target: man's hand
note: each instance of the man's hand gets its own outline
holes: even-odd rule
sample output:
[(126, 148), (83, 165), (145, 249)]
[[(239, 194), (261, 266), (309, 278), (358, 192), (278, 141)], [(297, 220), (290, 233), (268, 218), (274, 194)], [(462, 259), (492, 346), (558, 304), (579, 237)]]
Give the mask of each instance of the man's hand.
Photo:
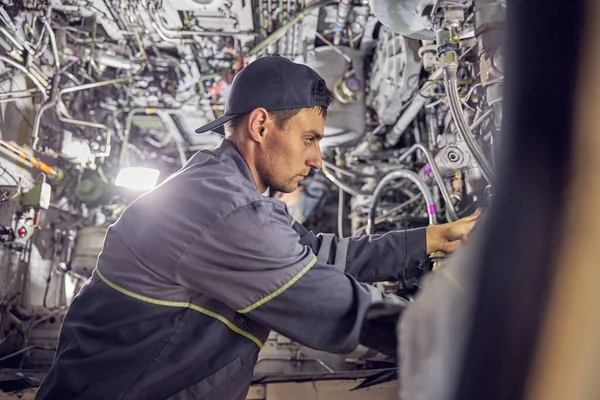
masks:
[(426, 227), (426, 235), (427, 253), (431, 253), (437, 251), (441, 251), (446, 253), (450, 253), (454, 251), (464, 242), (466, 242), (468, 235), (479, 217), (483, 212), (479, 209), (470, 216), (464, 218), (457, 221), (440, 225), (434, 225)]

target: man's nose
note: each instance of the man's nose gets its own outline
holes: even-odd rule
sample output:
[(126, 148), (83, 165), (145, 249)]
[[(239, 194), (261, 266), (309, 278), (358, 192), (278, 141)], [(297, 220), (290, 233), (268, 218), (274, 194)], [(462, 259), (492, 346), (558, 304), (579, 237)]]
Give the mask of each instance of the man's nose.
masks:
[(321, 152), (319, 147), (317, 147), (317, 151), (316, 151), (314, 156), (310, 158), (307, 162), (307, 165), (312, 168), (316, 170), (318, 170), (322, 168), (322, 159)]

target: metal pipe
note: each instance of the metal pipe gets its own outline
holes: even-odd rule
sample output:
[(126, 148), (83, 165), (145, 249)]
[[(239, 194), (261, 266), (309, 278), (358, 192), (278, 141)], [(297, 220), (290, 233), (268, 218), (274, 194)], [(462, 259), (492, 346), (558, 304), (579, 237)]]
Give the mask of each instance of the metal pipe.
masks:
[(254, 35), (254, 32), (236, 32), (207, 30), (201, 31), (179, 30), (173, 30), (168, 28), (163, 25), (157, 10), (155, 9), (150, 13), (154, 23), (152, 24), (155, 30), (160, 31), (166, 37), (170, 37), (171, 39), (180, 38), (184, 36), (233, 36)]
[(46, 103), (44, 103), (38, 112), (35, 117), (33, 129), (32, 134), (32, 150), (37, 151), (39, 140), (39, 132), (41, 124), (41, 120), (44, 113), (49, 109), (56, 105), (57, 101), (57, 97), (53, 99), (49, 99)]
[(401, 163), (412, 154), (416, 151), (419, 150), (424, 153), (435, 179), (438, 186), (446, 204), (446, 208), (449, 212), (451, 216), (454, 220), (458, 220), (458, 217), (453, 205), (451, 197), (444, 183), (443, 178), (440, 171), (436, 164), (433, 156), (431, 153), (423, 144), (417, 143), (412, 146), (405, 152), (401, 155), (397, 161), (399, 163)]
[(358, 174), (337, 166), (334, 164), (324, 159), (322, 161), (325, 166), (330, 169), (341, 174), (348, 176), (351, 178), (356, 178), (359, 176)]
[(466, 143), (485, 179), (492, 185), (493, 179), (493, 174), (492, 169), (482, 151), (476, 142), (471, 132), (461, 107), (457, 84), (457, 66), (454, 64), (448, 64), (443, 67), (444, 82), (453, 119), (463, 139)]
[(100, 123), (92, 122), (83, 120), (79, 120), (63, 117), (65, 116), (59, 115), (58, 116), (59, 120), (64, 121), (62, 122), (70, 123), (83, 126), (100, 129), (105, 130), (109, 130), (108, 126), (105, 125)]
[(0, 27), (0, 33), (8, 39), (17, 50), (19, 54), (23, 52), (25, 49), (21, 43), (12, 35), (8, 31), (8, 30), (2, 27)]
[[(81, 85), (71, 87), (63, 89), (58, 93), (58, 105), (61, 106), (65, 110), (67, 109), (62, 100), (62, 96), (65, 94), (74, 92), (82, 90), (85, 90), (108, 85), (120, 83), (136, 79), (139, 76), (135, 75), (137, 76), (133, 76), (108, 80)], [(64, 111), (59, 110), (62, 114), (70, 118), (72, 117)]]
[(38, 91), (38, 89), (34, 88), (29, 88), (29, 89), (14, 91), (4, 92), (0, 93), (0, 96), (6, 96), (23, 95), (30, 94)]
[(83, 120), (79, 120), (70, 118), (63, 117), (62, 115), (58, 114), (58, 118), (62, 121), (68, 123), (94, 128), (101, 129), (105, 131), (106, 136), (105, 149), (103, 152), (95, 153), (93, 154), (97, 157), (106, 157), (110, 155), (111, 149), (111, 132), (109, 127), (103, 124)]
[(177, 149), (179, 155), (181, 166), (184, 166), (188, 161), (184, 146), (184, 139), (180, 131), (175, 123), (171, 117), (171, 115), (176, 114), (176, 112), (170, 113), (168, 111), (164, 111), (157, 110), (156, 114), (158, 115), (162, 123), (166, 129), (169, 136), (172, 136), (172, 133), (174, 133), (175, 138), (174, 138)]
[(415, 184), (416, 184), (426, 200), (429, 220), (429, 224), (433, 225), (437, 224), (437, 208), (433, 196), (431, 192), (423, 180), (413, 171), (403, 169), (401, 170), (396, 170), (389, 173), (378, 183), (372, 197), (368, 215), (368, 219), (366, 231), (367, 234), (371, 234), (374, 226), (376, 208), (378, 200), (385, 187), (392, 181), (401, 178), (409, 180)]
[(32, 57), (35, 59), (39, 59), (45, 51), (47, 47), (48, 43), (48, 40), (46, 40), (46, 27), (44, 24), (41, 31), (39, 36), (39, 40), (34, 44), (35, 53), (37, 53)]
[[(120, 78), (71, 87), (60, 90), (54, 99), (44, 104), (36, 116), (34, 123), (32, 136), (33, 140), (33, 149), (37, 149), (37, 144), (39, 140), (39, 131), (41, 124), (41, 119), (44, 112), (58, 103), (56, 102), (63, 104), (62, 97), (65, 94), (104, 86), (128, 81), (134, 79), (134, 77), (127, 77), (125, 78)], [(110, 130), (106, 125), (69, 118), (62, 117), (59, 110), (59, 119), (64, 122), (107, 130), (107, 135), (110, 136)], [(111, 145), (109, 136), (107, 139), (107, 146)], [(108, 146), (106, 151), (111, 151)]]
[(106, 157), (110, 156), (112, 143), (112, 132), (108, 128), (107, 126), (106, 135), (105, 149), (103, 152), (99, 152), (95, 153), (96, 158), (97, 157)]
[(44, 104), (36, 115), (32, 135), (32, 149), (36, 152), (39, 140), (39, 130), (43, 114), (57, 103), (57, 92), (60, 79), (60, 60), (55, 35), (51, 27), (50, 23), (47, 18), (44, 23), (49, 36), (53, 53), (55, 68), (56, 70), (53, 78), (51, 91), (49, 99)]
[(3, 55), (0, 55), (0, 61), (4, 62), (18, 69), (30, 78), (34, 84), (38, 87), (44, 98), (44, 99), (48, 99), (48, 95), (46, 91), (47, 88), (41, 83), (35, 75), (31, 73), (28, 68), (17, 62)]
[(50, 84), (49, 80), (50, 78), (43, 73), (43, 72), (37, 64), (32, 63), (28, 65), (31, 74), (34, 76), (45, 86), (43, 87), (48, 87)]
[(57, 74), (60, 70), (60, 61), (57, 44), (56, 39), (54, 32), (51, 27), (50, 23), (47, 18), (44, 22), (44, 24), (49, 35), (52, 49), (54, 58), (54, 62)]
[(136, 114), (144, 114), (149, 115), (160, 114), (160, 113), (169, 115), (188, 114), (192, 114), (196, 112), (203, 113), (203, 110), (175, 109), (147, 108), (133, 108), (127, 115), (125, 125), (124, 135), (121, 147), (119, 162), (119, 167), (121, 167), (125, 164), (126, 152), (129, 141), (133, 119)]
[(365, 192), (359, 191), (347, 185), (332, 174), (329, 171), (326, 166), (323, 166), (322, 170), (325, 176), (337, 186), (342, 190), (354, 196), (370, 196), (372, 192)]
[(126, 82), (137, 78), (137, 76), (131, 76), (129, 77), (119, 78), (113, 79), (97, 82), (76, 86), (65, 88), (60, 91), (58, 97), (62, 97), (65, 94), (74, 92), (84, 90), (100, 87), (108, 85)]
[(494, 108), (490, 108), (487, 110), (473, 121), (470, 127), (470, 130), (473, 131), (479, 127), (483, 122), (486, 118), (487, 118), (494, 112)]
[(249, 51), (248, 55), (253, 55), (257, 53), (265, 48), (272, 42), (279, 39), (285, 35), (287, 31), (301, 19), (306, 15), (317, 9), (336, 2), (338, 0), (320, 0), (315, 3), (310, 5), (306, 7), (296, 14), (287, 22), (278, 29), (272, 33), (268, 36), (256, 46)]
[(353, 63), (351, 57), (341, 51), (337, 46), (333, 44), (317, 31), (316, 32), (316, 36), (328, 46), (330, 47), (348, 63), (349, 67), (351, 67)]
[(344, 220), (343, 216), (344, 212), (344, 191), (340, 189), (338, 189), (338, 214), (337, 219), (338, 233), (339, 238), (343, 238), (344, 236), (343, 222)]
[[(398, 205), (391, 208), (381, 215), (375, 218), (374, 225), (380, 224), (385, 221), (388, 217), (422, 198), (422, 194), (420, 193), (414, 196), (413, 196), (404, 202)], [(366, 226), (362, 226), (354, 232), (353, 236), (359, 236), (362, 232), (366, 230)]]
[[(62, 96), (65, 94), (74, 92), (84, 90), (130, 81), (136, 78), (136, 76), (131, 76), (129, 77), (120, 78), (97, 82), (66, 88), (59, 91), (57, 98), (58, 102), (62, 103)], [(106, 136), (105, 151), (101, 153), (94, 154), (99, 157), (105, 157), (110, 155), (111, 147), (111, 135), (110, 128), (103, 124), (63, 117), (59, 114), (59, 119), (64, 122), (90, 127), (101, 129), (106, 131)]]
[(337, 12), (336, 17), (336, 22), (334, 30), (334, 45), (337, 46), (340, 44), (342, 31), (343, 31), (347, 24), (348, 18), (349, 13), (351, 8), (349, 0), (340, 0), (338, 4)]
[(142, 59), (146, 60), (148, 57), (146, 52), (143, 46), (143, 43), (140, 35), (137, 29), (134, 28), (134, 32), (137, 44), (141, 55), (142, 55)]
[(18, 147), (7, 142), (0, 138), (0, 147), (1, 147), (16, 155), (20, 158), (26, 161), (31, 165), (52, 177), (55, 177), (57, 174), (57, 170), (49, 166), (43, 162), (28, 154)]
[(411, 103), (405, 110), (400, 117), (390, 132), (386, 134), (386, 140), (387, 144), (392, 146), (397, 143), (401, 136), (416, 117), (420, 111), (431, 99), (422, 95), (422, 92), (429, 89), (434, 83), (433, 81), (440, 79), (443, 73), (442, 69), (438, 69), (429, 77), (428, 81), (424, 83), (418, 91), (416, 95), (412, 98)]
[(119, 167), (121, 168), (125, 165), (126, 152), (129, 141), (131, 129), (133, 121), (133, 117), (137, 114), (143, 113), (147, 115), (151, 115), (156, 113), (156, 108), (135, 108), (130, 110), (126, 118), (123, 140), (121, 145), (119, 161)]
[(166, 36), (154, 22), (150, 23), (160, 38), (165, 41), (173, 43), (182, 44), (192, 44), (196, 42), (192, 39), (182, 39), (184, 38), (177, 39)]
[(77, 85), (81, 85), (81, 81), (70, 72), (69, 71), (65, 71), (61, 74), (65, 76)]
[(0, 103), (7, 103), (23, 99), (29, 99), (35, 96), (35, 94), (31, 94), (29, 95), (21, 96), (17, 96), (13, 97), (5, 98), (0, 99)]
[(98, 67), (96, 62), (95, 51), (96, 46), (97, 26), (97, 20), (96, 13), (92, 13), (92, 34), (90, 44), (90, 60), (87, 71), (88, 75), (92, 75), (92, 68), (98, 71)]

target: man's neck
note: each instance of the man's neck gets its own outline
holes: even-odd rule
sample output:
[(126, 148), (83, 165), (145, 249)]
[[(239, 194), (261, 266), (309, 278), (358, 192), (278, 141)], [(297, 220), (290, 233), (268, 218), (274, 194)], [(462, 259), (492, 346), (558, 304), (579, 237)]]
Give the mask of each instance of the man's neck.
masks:
[(245, 162), (251, 173), (258, 191), (263, 194), (267, 189), (267, 187), (260, 178), (254, 162), (254, 151), (249, 143), (242, 143), (242, 141), (232, 136), (231, 137), (224, 139), (229, 141), (236, 149), (240, 154)]

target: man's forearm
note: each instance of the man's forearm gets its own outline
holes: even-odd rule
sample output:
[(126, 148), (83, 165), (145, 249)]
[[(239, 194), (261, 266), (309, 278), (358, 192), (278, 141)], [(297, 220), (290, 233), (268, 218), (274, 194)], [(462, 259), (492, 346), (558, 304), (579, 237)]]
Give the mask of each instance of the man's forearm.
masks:
[(427, 261), (426, 240), (426, 228), (419, 228), (402, 231), (394, 231), (381, 235), (374, 235), (354, 238), (350, 238), (346, 260), (346, 272), (356, 277), (359, 281), (374, 282), (399, 279), (403, 281), (414, 275), (414, 271), (424, 269)]
[(350, 274), (360, 281), (367, 282), (376, 282), (389, 280), (406, 279), (414, 274), (415, 270), (426, 269), (425, 264), (427, 260), (427, 241), (425, 228), (421, 228), (403, 231), (394, 231), (385, 234), (351, 238), (340, 238), (332, 234), (324, 234), (316, 235), (298, 223), (294, 223), (294, 228), (300, 236), (301, 244), (309, 246), (322, 262), (332, 265), (341, 271)]

